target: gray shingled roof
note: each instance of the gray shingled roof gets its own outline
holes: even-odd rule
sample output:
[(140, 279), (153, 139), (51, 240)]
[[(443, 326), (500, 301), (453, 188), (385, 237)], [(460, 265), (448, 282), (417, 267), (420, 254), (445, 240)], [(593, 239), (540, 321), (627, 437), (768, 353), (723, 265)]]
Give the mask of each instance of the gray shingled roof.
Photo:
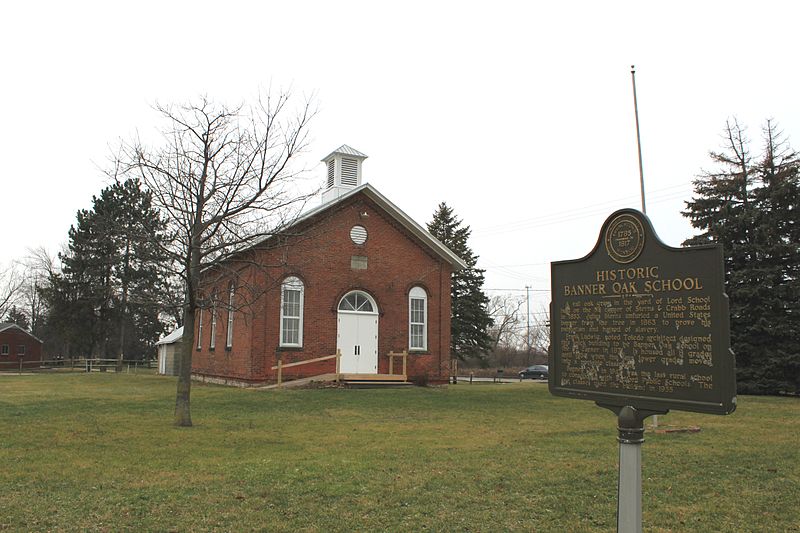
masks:
[(326, 161), (331, 158), (334, 154), (339, 154), (352, 156), (366, 159), (368, 156), (349, 146), (345, 144), (333, 151), (320, 161)]

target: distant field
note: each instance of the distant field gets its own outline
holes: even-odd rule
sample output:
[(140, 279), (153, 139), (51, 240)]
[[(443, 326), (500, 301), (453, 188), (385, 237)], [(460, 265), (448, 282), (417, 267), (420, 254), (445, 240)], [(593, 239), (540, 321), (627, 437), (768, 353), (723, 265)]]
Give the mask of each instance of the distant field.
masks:
[[(136, 374), (79, 374), (0, 376), (0, 531), (613, 531), (616, 522), (617, 449), (614, 415), (587, 402), (550, 397), (545, 384), (468, 385), (404, 390), (290, 390), (266, 392), (196, 385), (192, 388), (194, 428), (171, 428), (175, 378)], [(701, 426), (696, 434), (648, 434), (644, 447), (644, 527), (646, 531), (800, 531), (800, 399), (741, 397), (738, 410), (727, 418), (676, 412), (660, 419), (660, 424)]]

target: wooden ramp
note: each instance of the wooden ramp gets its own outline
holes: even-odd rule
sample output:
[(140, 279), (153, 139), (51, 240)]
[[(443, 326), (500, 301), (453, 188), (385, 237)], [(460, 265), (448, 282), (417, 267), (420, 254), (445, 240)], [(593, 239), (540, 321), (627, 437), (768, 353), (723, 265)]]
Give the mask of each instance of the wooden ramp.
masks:
[(323, 374), (289, 381), (285, 381), (280, 384), (272, 384), (259, 387), (254, 388), (260, 390), (265, 390), (281, 388), (303, 387), (315, 382), (319, 383), (322, 382), (331, 382), (336, 380), (336, 373), (330, 373), (328, 374)]
[[(341, 383), (350, 388), (378, 388), (411, 386), (413, 384), (406, 380), (406, 376), (391, 374), (339, 374), (338, 376)], [(288, 381), (283, 381), (280, 385), (274, 384), (254, 388), (261, 390), (267, 390), (281, 388), (291, 388), (307, 386), (313, 383), (332, 382), (337, 380), (337, 373), (329, 373)]]
[[(407, 351), (397, 352), (389, 352), (387, 355), (389, 359), (388, 374), (360, 374), (342, 373), (340, 364), (341, 356), (341, 351), (338, 347), (335, 354), (285, 364), (278, 358), (277, 365), (270, 368), (276, 370), (277, 384), (258, 388), (264, 389), (281, 388), (285, 386), (296, 387), (307, 385), (314, 382), (325, 382), (336, 381), (352, 388), (398, 387), (412, 385), (407, 380)], [(335, 358), (335, 373), (330, 373), (284, 382), (282, 378), (283, 369), (329, 360)], [(396, 375), (393, 371), (395, 358), (400, 358), (402, 363), (402, 373)]]

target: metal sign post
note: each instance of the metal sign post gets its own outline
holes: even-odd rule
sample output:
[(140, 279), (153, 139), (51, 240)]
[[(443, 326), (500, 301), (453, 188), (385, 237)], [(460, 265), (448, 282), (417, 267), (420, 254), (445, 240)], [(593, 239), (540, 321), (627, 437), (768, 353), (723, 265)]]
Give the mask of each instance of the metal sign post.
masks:
[(644, 421), (648, 416), (667, 413), (666, 409), (662, 411), (639, 410), (631, 406), (621, 407), (597, 403), (597, 405), (611, 410), (618, 416), (619, 466), (618, 497), (617, 519), (618, 533), (642, 533), (642, 459), (641, 448), (644, 441)]

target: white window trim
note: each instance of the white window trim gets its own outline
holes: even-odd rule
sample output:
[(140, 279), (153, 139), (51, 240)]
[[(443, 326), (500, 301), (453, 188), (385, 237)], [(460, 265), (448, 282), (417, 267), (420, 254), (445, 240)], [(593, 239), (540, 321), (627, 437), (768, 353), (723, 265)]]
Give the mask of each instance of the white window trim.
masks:
[[(281, 286), (280, 318), (279, 331), (279, 345), (282, 347), (303, 347), (303, 341), (304, 304), (304, 284), (298, 277), (288, 277), (283, 282)], [(284, 316), (285, 302), (285, 291), (288, 290), (298, 290), (300, 293), (299, 312), (299, 316)], [(284, 318), (299, 318), (298, 330), (298, 343), (290, 343), (284, 342)]]
[(226, 344), (226, 348), (232, 348), (233, 336), (234, 310), (234, 300), (235, 288), (233, 284), (231, 284), (229, 292), (228, 305), (228, 317), (227, 321)]
[(203, 309), (199, 307), (198, 314), (198, 334), (197, 345), (196, 347), (199, 351), (202, 347), (202, 343), (203, 323)]
[(211, 350), (215, 349), (216, 339), (217, 313), (216, 296), (214, 294), (211, 312), (210, 336), (210, 340), (209, 347)]
[[(345, 313), (372, 314), (379, 314), (377, 304), (373, 297), (364, 291), (356, 290), (349, 292), (342, 297), (337, 307), (338, 312)], [(364, 305), (363, 303), (359, 304), (357, 309), (348, 309), (344, 308), (346, 303), (353, 307), (355, 307), (346, 300), (352, 296), (357, 300), (362, 297), (364, 301), (369, 304), (372, 309), (368, 311), (363, 309)]]
[[(427, 328), (428, 330), (428, 311), (427, 306), (428, 298), (427, 293), (423, 287), (415, 286), (409, 291), (408, 304), (409, 318), (408, 322), (409, 324), (408, 339), (409, 351), (427, 351), (428, 347), (427, 343), (428, 339)], [(423, 322), (412, 322), (412, 300), (423, 300)], [(412, 347), (412, 325), (421, 325), (423, 326), (422, 347)]]

